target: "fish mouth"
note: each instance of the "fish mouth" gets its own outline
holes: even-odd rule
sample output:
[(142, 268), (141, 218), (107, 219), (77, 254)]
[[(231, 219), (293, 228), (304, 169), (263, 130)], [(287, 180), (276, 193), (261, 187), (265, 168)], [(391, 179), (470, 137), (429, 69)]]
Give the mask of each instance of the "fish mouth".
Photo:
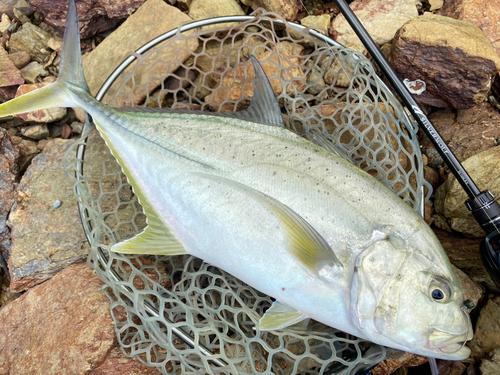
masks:
[(452, 333), (437, 329), (434, 329), (431, 333), (429, 337), (429, 346), (431, 350), (437, 350), (441, 352), (446, 355), (460, 354), (460, 353), (464, 355), (469, 353), (471, 351), (465, 347), (466, 342), (472, 339), (473, 335), (472, 331), (468, 330), (462, 333)]

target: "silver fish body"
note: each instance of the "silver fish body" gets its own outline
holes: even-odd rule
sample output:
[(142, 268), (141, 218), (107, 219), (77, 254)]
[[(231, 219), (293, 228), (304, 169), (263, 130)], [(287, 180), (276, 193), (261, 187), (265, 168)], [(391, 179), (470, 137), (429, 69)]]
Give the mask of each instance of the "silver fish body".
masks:
[(61, 74), (56, 83), (0, 106), (0, 116), (60, 105), (82, 107), (92, 116), (101, 135), (117, 159), (144, 208), (148, 221), (148, 228), (137, 236), (112, 247), (113, 251), (172, 255), (189, 253), (223, 269), (277, 300), (260, 320), (260, 330), (280, 329), (309, 318), (377, 343), (427, 356), (450, 359), (464, 359), (470, 350), (461, 343), (473, 337), (468, 316), (463, 307), (463, 295), (456, 276), (438, 240), (422, 219), (396, 195), (372, 177), (342, 158), (288, 131), (283, 125), (277, 101), (257, 60), (252, 58), (256, 74), (255, 89), (257, 94), (249, 110), (226, 117), (199, 113), (115, 110), (98, 102), (89, 95), (80, 61), (76, 10), (70, 1)]

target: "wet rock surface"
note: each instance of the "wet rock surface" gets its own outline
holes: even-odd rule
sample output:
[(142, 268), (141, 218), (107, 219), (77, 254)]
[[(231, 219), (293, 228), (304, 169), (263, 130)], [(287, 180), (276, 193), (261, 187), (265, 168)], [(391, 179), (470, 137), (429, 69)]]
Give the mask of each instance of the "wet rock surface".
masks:
[[(9, 260), (11, 279), (11, 289), (17, 291), (25, 290), (50, 278), (62, 269), (74, 263), (83, 262), (86, 258), (89, 250), (86, 238), (81, 227), (77, 205), (73, 196), (72, 186), (66, 179), (62, 162), (65, 153), (74, 142), (70, 140), (55, 139), (47, 143), (43, 152), (35, 157), (22, 179), (16, 192), (15, 204), (9, 217), (9, 226), (11, 230), (12, 245)], [(62, 201), (61, 207), (55, 209), (53, 205), (56, 200)]]
[(111, 316), (109, 299), (101, 290), (102, 283), (93, 273), (92, 269), (85, 264), (72, 265), (47, 282), (30, 290), (18, 299), (8, 304), (0, 310), (0, 353), (0, 373), (13, 375), (30, 374), (53, 374), (57, 373), (68, 374), (160, 374), (156, 369), (147, 367), (135, 359), (129, 359), (117, 348), (113, 320)]
[(426, 14), (415, 18), (406, 24), (399, 30), (393, 43), (390, 61), (401, 78), (411, 81), (420, 80), (425, 81), (426, 89), (422, 94), (413, 96), (419, 103), (437, 107), (469, 108), (481, 102), (485, 99), (490, 87), (492, 78), (500, 68), (500, 58), (482, 31), (470, 23), (432, 14)]

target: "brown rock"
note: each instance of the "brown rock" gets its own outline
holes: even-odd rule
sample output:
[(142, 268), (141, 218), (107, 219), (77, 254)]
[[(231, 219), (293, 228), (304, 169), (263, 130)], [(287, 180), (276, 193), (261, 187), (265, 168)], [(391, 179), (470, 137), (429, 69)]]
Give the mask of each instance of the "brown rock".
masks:
[[(387, 43), (392, 40), (397, 31), (405, 23), (418, 16), (418, 11), (415, 2), (404, 0), (355, 0), (349, 5), (360, 20), (376, 43), (380, 45)], [(342, 14), (340, 14), (331, 21), (330, 34), (339, 42), (344, 45), (349, 44), (363, 45)]]
[(7, 274), (4, 273), (3, 269), (0, 268), (0, 281), (1, 285), (0, 290), (0, 308), (6, 305), (14, 300), (18, 298), (18, 297), (17, 293), (11, 292), (9, 288), (10, 281), (9, 280)]
[(446, 0), (443, 6), (438, 13), (441, 15), (469, 22), (480, 28), (488, 38), (498, 53), (500, 53), (500, 25), (498, 21), (500, 17), (500, 4), (498, 1), (484, 0)]
[(39, 125), (28, 126), (21, 129), (23, 135), (28, 138), (38, 140), (46, 138), (50, 136), (50, 132), (48, 128), (47, 124), (37, 124)]
[[(294, 90), (301, 91), (305, 89), (305, 75), (299, 55), (300, 56), (304, 48), (300, 45), (289, 42), (281, 42), (279, 52), (284, 58), (280, 60), (276, 54), (270, 51), (266, 51), (257, 56), (267, 77), (278, 76), (285, 76), (298, 79), (292, 81), (294, 88), (288, 85), (288, 90)], [(252, 66), (250, 63), (245, 66), (239, 66), (233, 71), (227, 73), (222, 79), (221, 85), (211, 94), (204, 98), (206, 102), (210, 102), (210, 106), (216, 111), (225, 112), (231, 112), (235, 110), (233, 103), (221, 104), (226, 101), (236, 101), (240, 100), (242, 95), (249, 98), (253, 97), (253, 84), (251, 81), (256, 78)], [(273, 78), (270, 83), (276, 96), (280, 96), (283, 91), (283, 79)], [(278, 67), (287, 71), (285, 75), (278, 71)], [(246, 79), (250, 79), (243, 86), (243, 91), (240, 84)]]
[[(148, 0), (116, 30), (91, 52), (83, 57), (83, 64), (85, 73), (91, 92), (95, 95), (105, 81), (128, 52), (135, 50), (154, 38), (178, 26), (182, 22), (192, 20), (176, 8), (168, 5), (161, 0)], [(156, 63), (152, 70), (153, 77), (160, 77), (170, 71), (175, 71), (179, 65), (188, 57), (188, 53), (171, 48), (163, 48), (160, 53), (153, 53), (151, 60), (157, 58), (165, 62), (177, 61), (179, 64)], [(112, 104), (117, 107), (132, 105), (130, 95), (134, 104), (138, 104), (146, 98), (146, 89), (141, 89), (129, 94), (125, 94)], [(136, 85), (149, 83), (147, 90), (152, 93), (161, 83), (159, 80), (150, 82), (149, 69), (147, 68), (136, 71), (134, 77)], [(123, 81), (123, 76), (134, 68), (136, 64), (132, 64), (115, 82), (108, 92), (103, 101), (107, 104), (115, 94)], [(191, 38), (188, 44), (188, 49), (195, 50), (198, 45), (197, 39)], [(131, 90), (128, 84), (120, 92), (126, 92)]]
[[(445, 183), (436, 191), (435, 204), (436, 211), (447, 218), (452, 229), (462, 233), (467, 236), (476, 237), (484, 237), (485, 233), (479, 226), (471, 213), (467, 208), (464, 203), (468, 198), (461, 186), (452, 174), (449, 174)], [(498, 166), (500, 162), (500, 145), (479, 153), (469, 158), (462, 163), (464, 168), (469, 174), (473, 181), (484, 190), (491, 190), (495, 196), (499, 196), (500, 190), (500, 176), (498, 173)]]
[(7, 52), (0, 45), (0, 87), (4, 87), (9, 86), (24, 84), (24, 80), (19, 69), (15, 65), (9, 58)]
[(394, 373), (395, 371), (404, 366), (409, 367), (409, 365), (414, 366), (418, 366), (428, 362), (427, 358), (410, 353), (404, 353), (402, 356), (396, 359), (389, 358), (378, 364), (375, 368), (371, 370), (371, 375), (389, 375)]
[[(429, 119), (438, 131), (460, 161), (462, 161), (478, 153), (498, 145), (498, 141), (500, 138), (500, 112), (486, 101), (472, 108), (455, 111), (449, 109), (441, 110), (430, 115)], [(427, 137), (422, 135), (419, 139), (422, 151), (428, 158), (428, 163), (431, 167), (437, 168), (444, 165), (443, 160)]]
[[(143, 4), (144, 0), (123, 0), (119, 1), (101, 0), (81, 0), (76, 3), (78, 12), (81, 38), (84, 39), (89, 38), (103, 31), (113, 28), (123, 19), (127, 17)], [(51, 1), (41, 0), (28, 0), (33, 9), (43, 15), (46, 22), (52, 26), (58, 31), (60, 35), (63, 35), (64, 29), (66, 22), (66, 14), (68, 5), (68, 1), (64, 0), (55, 0)]]
[[(67, 113), (67, 108), (53, 108), (34, 111), (16, 115), (14, 116), (26, 122), (50, 123), (54, 121), (59, 120), (65, 117)], [(19, 86), (16, 96), (17, 97), (21, 96), (27, 93), (46, 86), (51, 83), (45, 82), (40, 83), (24, 85)], [(40, 139), (49, 135), (46, 135), (36, 139)], [(25, 136), (29, 136), (25, 134)]]
[(452, 265), (455, 272), (457, 276), (464, 295), (464, 298), (473, 302), (474, 304), (474, 308), (478, 306), (479, 301), (483, 298), (485, 290), (482, 286), (478, 284), (471, 280), (471, 279), (468, 275), (458, 268)]
[(433, 230), (442, 245), (452, 264), (469, 276), (471, 280), (478, 284), (484, 284), (489, 290), (498, 291), (497, 287), (491, 279), (482, 263), (479, 250), (481, 239), (473, 238), (467, 238), (458, 234), (446, 232), (446, 231), (434, 228)]
[(487, 303), (482, 309), (475, 328), (474, 338), (470, 341), (468, 345), (471, 349), (473, 357), (476, 361), (483, 358), (494, 349), (500, 347), (500, 297), (498, 296), (490, 295)]
[(254, 10), (260, 7), (265, 9), (267, 11), (276, 13), (287, 20), (294, 21), (297, 15), (299, 8), (297, 0), (241, 0), (242, 3), (249, 6)]
[(0, 355), (0, 373), (13, 375), (30, 374), (121, 374), (125, 375), (140, 374), (159, 374), (158, 370), (149, 368), (134, 359), (127, 359), (116, 347), (116, 340), (113, 320), (111, 316), (109, 300), (101, 290), (102, 282), (93, 274), (93, 270), (85, 264), (71, 266), (57, 275), (51, 280), (30, 290), (18, 299), (10, 303), (0, 310)]
[(28, 166), (31, 162), (31, 161), (40, 151), (37, 146), (37, 142), (28, 140), (17, 136), (13, 136), (12, 139), (18, 148), (21, 153), (20, 166), (20, 171), (25, 171)]
[(14, 14), (13, 9), (16, 8), (20, 10), (25, 14), (27, 15), (31, 15), (33, 14), (33, 10), (28, 3), (24, 0), (3, 0), (1, 1), (0, 2), (0, 14), (7, 14), (10, 18), (14, 18)]
[(26, 51), (23, 51), (14, 53), (8, 55), (8, 57), (14, 64), (18, 69), (21, 69), (25, 67), (30, 61), (30, 56)]
[(49, 72), (45, 69), (43, 65), (36, 61), (33, 61), (21, 69), (21, 73), (25, 82), (31, 84), (39, 83), (42, 81), (42, 77), (45, 77), (49, 75)]
[(394, 41), (390, 60), (400, 77), (410, 81), (423, 80), (426, 85), (426, 90), (420, 95), (413, 96), (419, 103), (438, 107), (469, 108), (483, 101), (488, 93), (491, 84), (490, 80), (500, 68), (500, 58), (482, 31), (475, 26), (467, 22), (454, 20), (450, 18), (426, 13), (422, 16), (417, 17), (404, 25), (398, 32)]
[[(245, 13), (236, 0), (214, 0), (210, 1), (202, 0), (194, 0), (191, 5), (189, 11), (189, 16), (194, 20), (200, 20), (224, 16), (239, 15), (245, 15)], [(236, 23), (227, 23), (225, 24), (220, 24), (202, 27), (204, 30), (213, 29), (221, 27), (228, 27), (233, 25)]]
[[(16, 202), (9, 216), (9, 226), (11, 230), (12, 246), (9, 261), (11, 277), (11, 290), (22, 291), (48, 279), (61, 270), (72, 264), (84, 261), (89, 251), (87, 241), (81, 226), (77, 205), (73, 195), (73, 187), (66, 179), (63, 164), (63, 158), (67, 150), (74, 142), (70, 140), (54, 139), (47, 143), (42, 153), (35, 157), (23, 177), (16, 192)], [(53, 205), (56, 200), (62, 201), (62, 205), (56, 210)]]
[(7, 256), (10, 248), (10, 232), (6, 223), (8, 215), (15, 200), (15, 194), (16, 180), (19, 174), (19, 166), (20, 152), (6, 130), (0, 128), (0, 251)]
[(331, 17), (330, 14), (322, 14), (324, 15), (314, 16), (310, 16), (306, 17), (301, 20), (301, 23), (303, 26), (320, 29), (322, 33), (326, 34), (329, 29)]
[(14, 98), (17, 91), (18, 86), (16, 85), (17, 86), (0, 87), (0, 102), (5, 102)]
[(25, 23), (18, 31), (11, 35), (9, 42), (9, 48), (11, 53), (16, 52), (25, 51), (29, 53), (32, 59), (41, 62), (50, 54), (47, 48), (47, 43), (51, 36), (51, 34), (36, 26), (30, 23)]

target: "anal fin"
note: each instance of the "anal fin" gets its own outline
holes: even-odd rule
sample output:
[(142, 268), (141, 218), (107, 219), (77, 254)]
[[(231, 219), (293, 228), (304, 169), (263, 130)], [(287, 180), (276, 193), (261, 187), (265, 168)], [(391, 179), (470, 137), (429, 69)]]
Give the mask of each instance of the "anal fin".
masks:
[(289, 307), (277, 301), (275, 301), (272, 306), (268, 309), (259, 322), (259, 329), (262, 331), (275, 330), (279, 330), (289, 326), (293, 325), (302, 321), (309, 318), (306, 314)]

